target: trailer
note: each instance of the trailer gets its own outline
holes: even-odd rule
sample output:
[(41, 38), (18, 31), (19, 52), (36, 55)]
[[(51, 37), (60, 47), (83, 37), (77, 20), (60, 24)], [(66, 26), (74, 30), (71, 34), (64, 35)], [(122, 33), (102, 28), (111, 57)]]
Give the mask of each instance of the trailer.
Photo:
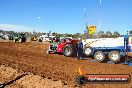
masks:
[(111, 38), (107, 38), (91, 39), (86, 39), (81, 41), (83, 45), (83, 51), (82, 53), (87, 56), (93, 56), (95, 59), (96, 60), (99, 62), (104, 62), (102, 61), (106, 60), (107, 56), (112, 62), (117, 62), (121, 61), (121, 58), (126, 56), (128, 51), (130, 54), (132, 51), (132, 37), (131, 37), (127, 35), (123, 36), (125, 37)]

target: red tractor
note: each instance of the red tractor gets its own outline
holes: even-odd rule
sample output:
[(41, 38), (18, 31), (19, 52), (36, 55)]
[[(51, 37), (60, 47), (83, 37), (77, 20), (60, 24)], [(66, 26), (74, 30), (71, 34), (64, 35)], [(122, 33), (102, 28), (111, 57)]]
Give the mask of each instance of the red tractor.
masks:
[(76, 52), (76, 47), (78, 40), (64, 39), (62, 41), (58, 43), (59, 42), (54, 42), (53, 44), (49, 45), (49, 50), (48, 48), (47, 53), (60, 53), (68, 57), (77, 55), (75, 54)]

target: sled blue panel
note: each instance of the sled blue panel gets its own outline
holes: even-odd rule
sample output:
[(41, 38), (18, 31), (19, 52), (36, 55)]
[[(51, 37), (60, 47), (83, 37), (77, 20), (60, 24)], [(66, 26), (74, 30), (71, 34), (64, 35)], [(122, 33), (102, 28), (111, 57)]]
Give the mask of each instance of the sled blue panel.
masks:
[(93, 48), (92, 52), (93, 50), (92, 54), (93, 54), (97, 51), (102, 51), (107, 53), (112, 51), (116, 51), (120, 52), (120, 54), (124, 56), (125, 55), (124, 51), (125, 52), (124, 46), (118, 46), (116, 47), (93, 47)]
[(93, 49), (97, 51), (100, 51), (98, 50), (103, 51), (109, 51), (113, 50), (124, 51), (124, 46), (118, 46), (116, 47), (94, 47)]

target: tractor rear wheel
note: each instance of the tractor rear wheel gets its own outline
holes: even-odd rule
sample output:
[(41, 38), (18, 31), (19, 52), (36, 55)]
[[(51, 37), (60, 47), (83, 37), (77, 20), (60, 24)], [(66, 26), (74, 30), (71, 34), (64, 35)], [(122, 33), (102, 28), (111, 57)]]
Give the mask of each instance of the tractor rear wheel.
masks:
[(74, 54), (74, 46), (73, 48), (72, 44), (66, 44), (63, 49), (63, 54), (68, 57), (75, 55)]
[(109, 54), (109, 59), (114, 62), (116, 62), (120, 61), (120, 53), (117, 51), (111, 51)]
[(99, 62), (101, 62), (105, 60), (105, 56), (104, 52), (100, 51), (98, 51), (94, 54), (94, 58)]

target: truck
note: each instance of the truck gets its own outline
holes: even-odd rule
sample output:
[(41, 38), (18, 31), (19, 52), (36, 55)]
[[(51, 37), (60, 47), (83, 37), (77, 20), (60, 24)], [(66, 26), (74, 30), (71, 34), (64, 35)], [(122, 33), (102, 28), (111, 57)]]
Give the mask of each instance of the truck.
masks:
[(112, 38), (107, 38), (91, 39), (86, 39), (81, 41), (83, 45), (83, 51), (82, 53), (87, 56), (93, 56), (95, 60), (97, 60), (99, 62), (103, 62), (108, 57), (111, 61), (115, 63), (121, 61), (121, 58), (127, 55), (127, 52), (130, 52), (128, 53), (132, 52), (132, 37), (128, 36), (130, 35), (125, 35), (124, 37)]

